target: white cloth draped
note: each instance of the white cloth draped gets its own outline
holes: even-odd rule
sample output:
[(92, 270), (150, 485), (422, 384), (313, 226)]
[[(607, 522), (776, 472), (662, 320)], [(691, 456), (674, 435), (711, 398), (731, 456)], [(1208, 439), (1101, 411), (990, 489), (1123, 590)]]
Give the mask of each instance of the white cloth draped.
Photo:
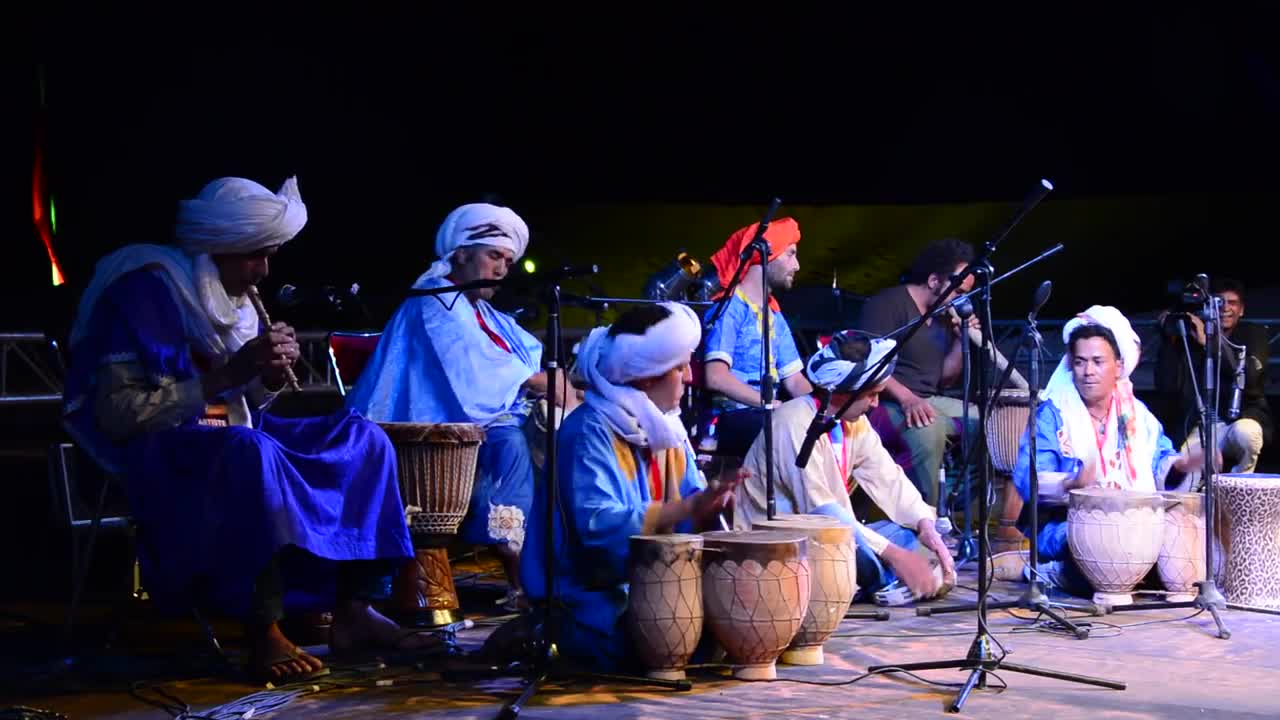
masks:
[(691, 309), (678, 303), (661, 303), (671, 314), (647, 330), (643, 335), (623, 334), (610, 338), (607, 327), (596, 327), (581, 344), (577, 359), (577, 371), (589, 383), (584, 401), (600, 411), (612, 429), (632, 445), (660, 450), (681, 446), (687, 442), (687, 432), (681, 421), (678, 409), (664, 414), (645, 393), (626, 384), (637, 379), (658, 376), (688, 362), (700, 339), (701, 323)]

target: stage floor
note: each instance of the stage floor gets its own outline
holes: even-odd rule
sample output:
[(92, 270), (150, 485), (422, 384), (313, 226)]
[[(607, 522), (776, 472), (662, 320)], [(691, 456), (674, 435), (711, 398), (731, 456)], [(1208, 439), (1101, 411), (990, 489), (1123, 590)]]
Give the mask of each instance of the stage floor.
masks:
[[(1012, 662), (1125, 682), (1129, 688), (1117, 691), (1006, 671), (997, 672), (1007, 689), (974, 690), (962, 713), (973, 717), (1036, 718), (1277, 718), (1280, 708), (1280, 616), (1237, 611), (1224, 614), (1233, 638), (1218, 640), (1208, 612), (1191, 618), (1195, 610), (1153, 610), (1087, 618), (1093, 633), (1086, 641), (1037, 629), (1029, 613), (991, 612), (988, 625)], [(911, 608), (897, 608), (889, 621), (847, 620), (826, 646), (826, 665), (809, 668), (779, 665), (779, 682), (741, 683), (705, 670), (692, 673), (693, 691), (680, 692), (629, 685), (579, 683), (548, 685), (520, 716), (536, 718), (664, 718), (905, 718), (942, 716), (955, 691), (902, 676), (872, 676), (849, 686), (800, 683), (847, 683), (871, 665), (959, 658), (965, 654), (977, 628), (975, 612), (918, 617)], [(71, 718), (165, 718), (165, 712), (130, 696), (130, 681), (143, 681), (141, 694), (159, 701), (158, 686), (199, 713), (262, 689), (194, 672), (173, 654), (173, 647), (199, 647), (190, 623), (178, 623), (170, 633), (154, 622), (137, 622), (125, 633), (132, 640), (161, 632), (171, 643), (165, 655), (119, 648), (94, 657), (92, 672), (60, 676), (38, 675), (11, 652), (15, 645), (5, 641), (6, 662), (18, 661), (2, 685), (9, 691), (0, 706), (23, 704), (60, 712)], [(502, 677), (470, 682), (445, 680), (435, 671), (394, 664), (380, 671), (336, 667), (319, 692), (297, 697), (271, 717), (365, 718), (370, 717), (489, 718), (520, 689), (519, 677)], [(461, 633), (460, 643), (477, 649), (494, 626), (487, 624)], [(492, 604), (492, 593), (483, 585), (463, 585), (468, 603)], [(955, 670), (934, 670), (921, 675), (935, 682), (960, 683), (966, 674)], [(1014, 598), (1021, 586), (997, 582), (993, 597)], [(218, 627), (228, 645), (235, 645), (234, 626)], [(961, 588), (948, 601), (970, 600), (975, 593)], [(15, 621), (1, 639), (24, 631)], [(971, 571), (962, 576), (962, 586), (975, 584)]]

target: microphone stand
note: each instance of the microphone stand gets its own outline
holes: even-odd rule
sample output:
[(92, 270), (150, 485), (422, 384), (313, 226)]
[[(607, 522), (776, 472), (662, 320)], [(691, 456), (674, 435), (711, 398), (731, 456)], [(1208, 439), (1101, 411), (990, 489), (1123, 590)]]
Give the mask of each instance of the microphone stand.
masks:
[[(970, 456), (969, 419), (970, 393), (971, 389), (970, 344), (965, 326), (973, 315), (972, 303), (960, 303), (952, 307), (961, 321), (960, 342), (962, 347), (963, 393), (961, 436), (960, 440), (962, 457), (967, 460)], [(963, 503), (964, 527), (955, 560), (958, 566), (973, 558), (972, 519), (970, 513), (970, 494), (971, 466), (967, 461), (961, 469), (963, 476)], [(949, 517), (951, 512), (949, 497), (940, 479), (938, 494), (938, 518)]]
[[(1206, 576), (1205, 580), (1197, 582), (1198, 592), (1194, 600), (1183, 602), (1164, 601), (1136, 603), (1111, 608), (1112, 612), (1138, 611), (1151, 609), (1192, 608), (1209, 611), (1216, 625), (1218, 639), (1231, 639), (1231, 630), (1225, 626), (1219, 613), (1227, 608), (1276, 614), (1280, 613), (1250, 606), (1228, 603), (1216, 585), (1214, 574), (1215, 512), (1214, 484), (1217, 470), (1215, 466), (1217, 423), (1217, 400), (1218, 364), (1221, 360), (1220, 298), (1207, 293), (1201, 316), (1205, 323), (1206, 339), (1204, 374), (1204, 400), (1197, 394), (1200, 416), (1203, 457)], [(1190, 353), (1184, 326), (1179, 330), (1190, 363)], [(1194, 380), (1194, 367), (1190, 367), (1192, 374)]]
[[(985, 569), (990, 563), (990, 557), (987, 528), (989, 521), (988, 505), (985, 501), (979, 504), (979, 564), (977, 614), (978, 626), (976, 634), (965, 657), (960, 659), (890, 664), (869, 667), (867, 672), (896, 672), (937, 669), (964, 669), (972, 671), (947, 711), (959, 712), (975, 687), (986, 689), (987, 674), (1001, 669), (1027, 674), (1121, 690), (1127, 688), (1124, 683), (1019, 664), (1005, 661), (1006, 651), (987, 629), (987, 597), (989, 585)], [(979, 427), (986, 427), (989, 384), (988, 362), (991, 358), (991, 277), (993, 270), (988, 260), (998, 243), (1008, 232), (1011, 226), (1007, 226), (985, 245), (983, 251), (965, 270), (952, 278), (952, 286), (943, 297), (958, 286), (969, 275), (973, 274), (984, 318), (982, 337), (983, 345), (979, 353)], [(980, 466), (981, 494), (984, 499), (990, 495), (992, 468), (989, 453), (983, 453)], [(1017, 217), (1021, 217), (1053, 187), (1042, 179), (1043, 192), (1034, 193)], [(992, 650), (993, 645), (1002, 649), (998, 657)]]

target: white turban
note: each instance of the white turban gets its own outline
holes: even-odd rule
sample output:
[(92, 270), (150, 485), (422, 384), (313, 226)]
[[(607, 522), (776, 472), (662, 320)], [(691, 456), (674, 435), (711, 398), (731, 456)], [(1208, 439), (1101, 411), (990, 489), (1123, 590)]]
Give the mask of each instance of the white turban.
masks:
[(459, 247), (481, 244), (490, 245), (510, 250), (517, 260), (523, 256), (529, 241), (529, 230), (526, 223), (511, 209), (485, 203), (474, 203), (460, 206), (451, 212), (438, 229), (435, 244), (437, 259), (415, 284), (417, 286), (427, 280), (446, 276), (451, 272), (450, 258)]
[[(1062, 337), (1064, 344), (1068, 343), (1072, 331), (1081, 326), (1088, 324), (1104, 326), (1112, 332), (1118, 345), (1123, 365), (1123, 377), (1128, 378), (1139, 363), (1141, 356), (1141, 339), (1124, 314), (1114, 307), (1095, 305), (1073, 318), (1064, 325)], [(1069, 346), (1066, 351), (1071, 352)]]
[(645, 393), (626, 384), (638, 379), (658, 376), (688, 362), (701, 337), (701, 324), (696, 314), (684, 304), (669, 302), (660, 304), (671, 314), (648, 329), (643, 335), (625, 333), (609, 338), (609, 327), (596, 327), (581, 344), (575, 366), (575, 375), (587, 381), (586, 402), (601, 411), (612, 428), (632, 444), (657, 449), (674, 448), (687, 440), (687, 433), (680, 420), (679, 409), (663, 414)]
[[(897, 345), (895, 340), (883, 338), (872, 338), (856, 331), (846, 330), (833, 336), (830, 342), (810, 358), (807, 367), (809, 377), (816, 384), (832, 392), (846, 392), (873, 387), (889, 377), (896, 367), (896, 357), (881, 367), (876, 366)], [(842, 358), (841, 348), (844, 343), (854, 341), (860, 337), (870, 341), (870, 351), (864, 359), (855, 363)]]
[(224, 177), (208, 183), (195, 198), (180, 202), (175, 232), (178, 245), (191, 255), (250, 253), (267, 247), (280, 245), (295, 237), (307, 222), (307, 210), (299, 194), (296, 177), (286, 180), (277, 194), (257, 183), (244, 178)]

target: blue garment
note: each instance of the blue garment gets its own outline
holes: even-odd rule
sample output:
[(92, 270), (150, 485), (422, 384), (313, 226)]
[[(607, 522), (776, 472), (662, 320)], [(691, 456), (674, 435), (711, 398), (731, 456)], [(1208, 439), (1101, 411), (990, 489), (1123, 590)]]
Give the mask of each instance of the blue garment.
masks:
[[(1059, 439), (1060, 433), (1064, 431), (1064, 422), (1060, 411), (1051, 400), (1045, 400), (1039, 406), (1036, 418), (1036, 467), (1038, 472), (1065, 472), (1072, 476), (1079, 472), (1083, 462), (1078, 458), (1063, 453)], [(1040, 524), (1037, 547), (1040, 560), (1069, 560), (1071, 556), (1067, 538), (1067, 507), (1042, 503), (1036, 508)], [(1155, 448), (1151, 462), (1153, 475), (1159, 483), (1162, 467), (1179, 455), (1158, 422), (1141, 401), (1135, 400), (1135, 409), (1143, 415), (1147, 427), (1158, 436), (1151, 446)], [(1027, 433), (1024, 429), (1020, 442), (1018, 458), (1013, 472), (1013, 482), (1024, 502), (1030, 502), (1030, 445)], [(1028, 538), (1032, 534), (1025, 513), (1018, 523), (1019, 530)]]
[[(483, 301), (473, 304), (463, 294), (449, 293), (444, 295), (408, 298), (389, 321), (376, 348), (347, 399), (347, 406), (378, 422), (473, 423), (486, 428), (486, 439), (481, 448), (473, 493), (460, 534), (467, 543), (489, 545), (513, 543), (517, 550), (522, 543), (533, 494), (533, 467), (528, 444), (521, 431), (532, 405), (521, 386), (540, 369), (542, 344), (510, 318)], [(504, 350), (481, 327), (479, 316), (487, 328), (502, 338), (509, 350)], [(437, 287), (451, 284), (438, 277), (425, 284)]]
[[(719, 360), (728, 364), (731, 372), (738, 380), (753, 387), (759, 388), (763, 358), (762, 312), (760, 308), (747, 299), (739, 288), (728, 302), (722, 315), (714, 327), (709, 329), (705, 338), (705, 362)], [(772, 364), (771, 373), (775, 382), (783, 380), (801, 371), (803, 364), (788, 323), (781, 312), (773, 311), (770, 315), (771, 355)], [(717, 397), (717, 405), (722, 409), (743, 408), (748, 406), (723, 397)], [(705, 323), (716, 310), (713, 306), (704, 318)]]
[(200, 375), (185, 337), (182, 311), (167, 284), (147, 268), (127, 273), (112, 284), (93, 307), (87, 335), (74, 346), (63, 417), (70, 432), (96, 460), (122, 476), (140, 535), (139, 553), (149, 591), (162, 603), (208, 602), (229, 613), (245, 617), (251, 610), (254, 580), (280, 549), (293, 545), (311, 554), (290, 553), (306, 560), (280, 568), (296, 600), (309, 607), (331, 606), (337, 560), (403, 560), (413, 556), (396, 475), (395, 455), (384, 432), (349, 410), (324, 417), (286, 419), (260, 413), (256, 427), (210, 427), (199, 424), (201, 412), (183, 419), (176, 427), (138, 434), (116, 443), (97, 425), (96, 376), (103, 364), (135, 360), (155, 383), (192, 380)]
[[(705, 488), (705, 482), (689, 446), (662, 451), (657, 460), (665, 499), (654, 497), (648, 451), (626, 443), (610, 429), (602, 413), (587, 403), (568, 415), (559, 429), (560, 446), (556, 464), (559, 507), (553, 522), (555, 553), (554, 580), (557, 597), (567, 610), (559, 650), (600, 670), (615, 670), (635, 654), (630, 651), (631, 639), (622, 622), (627, 605), (630, 536), (655, 532), (649, 526), (661, 501), (686, 497)], [(547, 599), (545, 552), (546, 531), (544, 511), (546, 483), (538, 483), (526, 546), (522, 554), (521, 580), (529, 597), (536, 602)], [(692, 522), (684, 521), (675, 528), (675, 532), (692, 532)]]
[[(860, 532), (857, 532), (855, 556), (858, 590), (853, 602), (864, 602), (871, 601), (874, 594), (897, 580), (897, 575), (868, 545), (863, 539)], [(920, 545), (916, 532), (888, 520), (880, 520), (867, 526), (887, 539), (892, 544), (914, 553)]]

